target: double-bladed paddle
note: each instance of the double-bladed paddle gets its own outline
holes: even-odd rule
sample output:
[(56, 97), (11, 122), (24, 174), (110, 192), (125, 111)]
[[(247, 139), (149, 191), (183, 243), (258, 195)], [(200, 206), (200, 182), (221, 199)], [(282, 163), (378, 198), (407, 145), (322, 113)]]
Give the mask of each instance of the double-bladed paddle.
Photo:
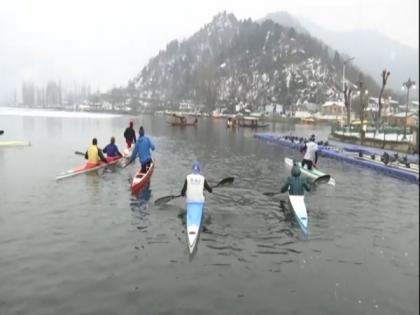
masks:
[[(155, 200), (154, 204), (156, 205), (160, 205), (168, 202), (174, 199), (182, 196), (181, 194), (179, 195), (171, 195), (162, 197)], [(217, 187), (232, 183), (233, 183), (234, 179), (234, 177), (227, 177), (223, 179), (218, 183), (214, 186), (211, 188), (213, 189)]]
[(85, 153), (79, 151), (75, 151), (74, 154), (78, 155), (82, 155), (85, 156)]

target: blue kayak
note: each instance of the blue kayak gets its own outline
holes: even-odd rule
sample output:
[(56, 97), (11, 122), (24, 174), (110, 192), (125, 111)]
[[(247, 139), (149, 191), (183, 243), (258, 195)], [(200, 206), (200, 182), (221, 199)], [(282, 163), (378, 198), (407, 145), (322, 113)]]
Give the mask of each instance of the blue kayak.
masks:
[(200, 202), (188, 202), (187, 205), (187, 210), (186, 221), (188, 241), (188, 245), (190, 254), (192, 254), (194, 251), (198, 242), (200, 232), (203, 220), (204, 210), (203, 212), (204, 203)]

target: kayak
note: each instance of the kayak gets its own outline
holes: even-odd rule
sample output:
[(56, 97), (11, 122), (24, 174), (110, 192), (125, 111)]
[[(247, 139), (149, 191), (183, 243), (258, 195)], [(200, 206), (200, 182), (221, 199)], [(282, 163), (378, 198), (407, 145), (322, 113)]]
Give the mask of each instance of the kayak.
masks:
[(109, 162), (108, 163), (108, 164), (101, 161), (99, 164), (96, 164), (86, 163), (66, 171), (56, 176), (56, 180), (60, 180), (66, 178), (86, 173), (95, 171), (106, 167), (110, 165), (114, 165), (119, 162), (121, 158), (116, 158)]
[(31, 145), (30, 142), (24, 141), (0, 141), (0, 147), (16, 147), (29, 146)]
[(306, 207), (304, 200), (304, 196), (302, 195), (291, 195), (289, 194), (288, 198), (290, 207), (293, 211), (295, 215), (297, 221), (304, 232), (307, 232), (308, 224), (308, 219)]
[(196, 126), (198, 122), (196, 121), (192, 122), (188, 122), (184, 123), (178, 122), (170, 122), (168, 123), (172, 126), (178, 126), (182, 127), (191, 126)]
[(188, 241), (189, 252), (191, 255), (194, 251), (198, 242), (200, 232), (203, 219), (203, 214), (204, 202), (188, 202), (187, 205), (187, 211), (186, 222)]
[[(300, 162), (298, 162), (298, 167), (299, 165), (302, 174), (314, 180), (314, 182), (321, 183), (319, 182), (325, 183), (332, 184), (330, 185), (335, 185), (335, 181), (331, 176), (331, 175), (324, 173), (314, 167), (313, 166), (312, 170), (308, 170), (306, 167), (302, 167)], [(293, 165), (293, 160), (289, 158), (286, 157), (284, 160), (286, 165), (291, 168)]]
[(147, 169), (146, 168), (146, 173), (141, 172), (141, 168), (138, 170), (132, 181), (131, 187), (132, 193), (133, 194), (137, 194), (149, 181), (153, 173), (155, 165), (153, 161)]

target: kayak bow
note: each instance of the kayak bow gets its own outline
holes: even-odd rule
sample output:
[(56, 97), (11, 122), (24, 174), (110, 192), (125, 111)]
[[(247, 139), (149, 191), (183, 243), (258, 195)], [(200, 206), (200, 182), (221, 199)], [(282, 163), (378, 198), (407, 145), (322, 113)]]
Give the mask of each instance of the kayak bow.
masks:
[(186, 223), (187, 231), (187, 237), (188, 243), (189, 253), (192, 254), (196, 248), (198, 241), (202, 223), (203, 219), (203, 214), (204, 202), (188, 202), (187, 205)]

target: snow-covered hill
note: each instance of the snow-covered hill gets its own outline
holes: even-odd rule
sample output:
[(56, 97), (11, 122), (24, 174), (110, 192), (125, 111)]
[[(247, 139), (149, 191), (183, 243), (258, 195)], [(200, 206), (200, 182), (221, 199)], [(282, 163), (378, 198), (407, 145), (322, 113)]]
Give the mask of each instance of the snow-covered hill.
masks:
[[(188, 39), (181, 42), (174, 40), (145, 66), (134, 81), (141, 98), (178, 101), (189, 100), (197, 104), (204, 104), (209, 110), (221, 106), (232, 107), (241, 102), (253, 108), (270, 103), (278, 103), (287, 106), (306, 101), (316, 103), (321, 103), (329, 99), (335, 99), (341, 96), (342, 88), (342, 58), (338, 53), (331, 55), (331, 50), (323, 43), (307, 34), (298, 33), (292, 28), (284, 27), (270, 20), (260, 24), (249, 19), (240, 21), (233, 15), (223, 12), (214, 17), (212, 21)], [(356, 85), (361, 71), (350, 65), (346, 70), (346, 77)], [(370, 77), (365, 75), (365, 83), (372, 93), (377, 93), (379, 87)]]

